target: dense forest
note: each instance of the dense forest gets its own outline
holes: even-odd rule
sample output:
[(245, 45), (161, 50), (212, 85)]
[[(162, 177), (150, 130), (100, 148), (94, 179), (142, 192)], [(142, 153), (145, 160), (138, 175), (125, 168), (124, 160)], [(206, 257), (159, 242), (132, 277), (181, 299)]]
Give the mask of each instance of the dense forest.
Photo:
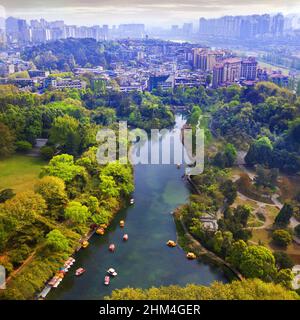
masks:
[(27, 61), (31, 60), (35, 64), (37, 68), (44, 70), (52, 70), (69, 71), (74, 69), (74, 67), (92, 67), (101, 65), (105, 67), (109, 65), (111, 57), (114, 51), (114, 48), (119, 44), (112, 42), (98, 42), (93, 39), (63, 39), (55, 41), (49, 42), (30, 47), (25, 48), (21, 56)]

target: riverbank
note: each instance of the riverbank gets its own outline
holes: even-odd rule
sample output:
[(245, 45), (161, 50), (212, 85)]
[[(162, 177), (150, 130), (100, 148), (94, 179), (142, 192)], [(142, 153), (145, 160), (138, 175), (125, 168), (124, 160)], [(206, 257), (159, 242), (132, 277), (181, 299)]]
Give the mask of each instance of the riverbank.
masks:
[(183, 222), (180, 215), (180, 211), (182, 207), (180, 207), (175, 210), (174, 215), (174, 220), (176, 225), (178, 242), (182, 249), (186, 252), (192, 252), (196, 254), (198, 260), (201, 261), (201, 260), (206, 261), (219, 268), (221, 268), (230, 281), (238, 279), (239, 281), (244, 279), (240, 272), (239, 272), (227, 262), (212, 252), (207, 249), (197, 240), (190, 234), (187, 228)]
[[(89, 241), (96, 233), (96, 231), (98, 226), (94, 226), (94, 227), (90, 229), (88, 233), (81, 238), (80, 238), (77, 246), (75, 247), (73, 252), (68, 258), (65, 262), (71, 258), (73, 258), (75, 263), (76, 259), (76, 256), (80, 251), (86, 249), (81, 244), (85, 241)], [(49, 283), (54, 276), (60, 271), (58, 270), (47, 280), (46, 284), (39, 294), (36, 295), (36, 298), (40, 300), (46, 298), (53, 288), (53, 287), (49, 285)], [(126, 204), (125, 201), (118, 200), (120, 201), (120, 208), (114, 212), (111, 219), (107, 225), (108, 228), (111, 224), (116, 218), (118, 214), (122, 209), (126, 208)], [(64, 276), (70, 270), (65, 270), (64, 267), (63, 267), (59, 269), (62, 269), (66, 271), (65, 272), (60, 274), (63, 274), (62, 280)], [(64, 264), (62, 261), (62, 267)], [(98, 236), (101, 237), (101, 235)]]

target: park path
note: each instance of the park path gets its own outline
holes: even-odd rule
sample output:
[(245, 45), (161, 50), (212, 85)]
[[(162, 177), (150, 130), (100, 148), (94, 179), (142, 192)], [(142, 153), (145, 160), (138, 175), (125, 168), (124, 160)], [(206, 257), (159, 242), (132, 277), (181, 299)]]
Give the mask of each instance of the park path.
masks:
[(6, 283), (10, 283), (8, 282), (15, 277), (25, 266), (31, 262), (36, 252), (36, 251), (37, 250), (33, 251), (30, 255), (22, 264), (18, 269), (14, 270), (6, 280)]
[[(244, 195), (239, 192), (238, 193), (238, 194), (242, 199), (247, 200), (253, 201), (257, 204), (259, 208), (256, 211), (256, 212), (261, 208), (265, 206), (265, 205), (272, 206), (279, 208), (281, 210), (284, 204), (280, 202), (278, 194), (273, 194), (271, 198), (273, 204), (270, 204), (255, 200)], [(246, 152), (242, 151), (238, 151), (237, 160), (237, 164), (242, 171), (247, 174), (252, 181), (254, 180), (255, 175), (251, 172), (245, 167), (245, 162), (244, 157), (245, 159)], [(263, 229), (268, 227), (272, 225), (274, 223), (273, 222), (268, 215), (265, 215), (266, 220), (262, 226), (258, 227), (252, 227), (252, 229)], [(298, 220), (293, 216), (292, 216), (290, 220), (290, 227), (295, 228), (296, 226), (300, 224)], [(300, 244), (300, 240), (298, 237), (294, 236), (294, 241), (299, 244)], [(236, 181), (237, 177), (235, 176), (233, 180)]]

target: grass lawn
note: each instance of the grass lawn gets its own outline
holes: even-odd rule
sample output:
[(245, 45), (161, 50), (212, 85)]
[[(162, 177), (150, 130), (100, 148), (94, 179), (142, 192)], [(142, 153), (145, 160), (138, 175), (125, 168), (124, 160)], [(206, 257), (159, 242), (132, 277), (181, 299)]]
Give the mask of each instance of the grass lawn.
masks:
[(7, 188), (12, 188), (15, 192), (19, 192), (23, 191), (32, 190), (35, 182), (40, 172), (42, 166), (43, 166), (47, 163), (39, 158), (22, 155), (15, 155), (7, 159), (0, 160), (0, 190)]
[(252, 235), (251, 241), (252, 241), (257, 244), (259, 243), (259, 240), (267, 247), (272, 251), (282, 251), (287, 253), (293, 260), (296, 264), (300, 264), (300, 245), (299, 245), (295, 243), (290, 244), (287, 248), (282, 248), (277, 246), (272, 243), (271, 234), (271, 232), (267, 230), (263, 229), (255, 229), (252, 231), (253, 237)]

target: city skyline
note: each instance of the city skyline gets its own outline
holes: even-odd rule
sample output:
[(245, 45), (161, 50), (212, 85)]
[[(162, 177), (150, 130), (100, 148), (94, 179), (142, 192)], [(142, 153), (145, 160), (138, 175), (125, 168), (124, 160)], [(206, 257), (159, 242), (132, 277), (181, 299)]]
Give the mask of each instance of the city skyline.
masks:
[(260, 14), (264, 13), (273, 14), (280, 12), (284, 14), (300, 14), (300, 5), (298, 1), (290, 1), (288, 6), (285, 1), (274, 0), (266, 0), (262, 1), (256, 0), (247, 1), (247, 3), (241, 3), (235, 0), (226, 1), (222, 0), (207, 1), (199, 0), (201, 1), (192, 0), (184, 1), (180, 0), (146, 1), (141, 2), (134, 0), (125, 1), (119, 0), (108, 1), (106, 0), (97, 1), (91, 0), (85, 1), (84, 6), (79, 0), (71, 1), (67, 0), (63, 2), (55, 0), (47, 3), (36, 0), (30, 0), (25, 2), (16, 0), (9, 1), (7, 0), (2, 0), (1, 5), (5, 8), (6, 16), (13, 16), (27, 20), (43, 18), (47, 20), (63, 20), (68, 24), (84, 25), (89, 26), (99, 24), (107, 24), (111, 25), (123, 23), (143, 23), (147, 26), (152, 27), (159, 26), (159, 27), (186, 22), (190, 22), (197, 23), (199, 17), (212, 18), (217, 18), (226, 15), (239, 15)]

